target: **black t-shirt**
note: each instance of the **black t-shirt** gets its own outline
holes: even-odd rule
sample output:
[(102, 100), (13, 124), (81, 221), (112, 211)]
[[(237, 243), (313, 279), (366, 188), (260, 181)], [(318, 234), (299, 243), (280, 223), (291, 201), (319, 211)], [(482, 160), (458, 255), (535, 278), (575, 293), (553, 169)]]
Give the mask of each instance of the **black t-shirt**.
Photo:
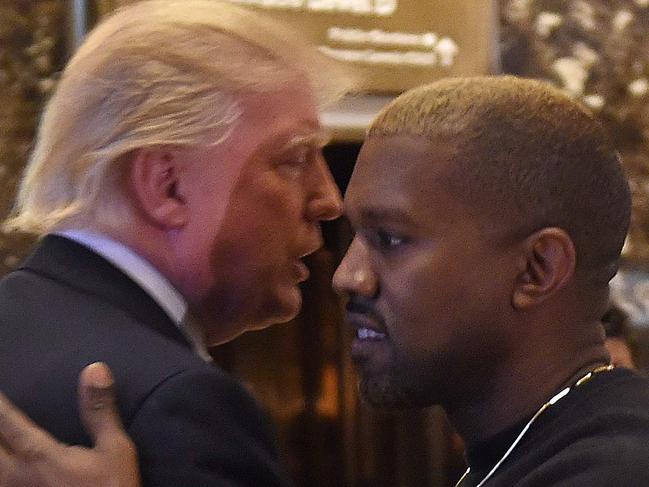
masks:
[[(626, 369), (615, 369), (594, 375), (592, 379), (576, 388), (537, 418), (521, 441), (489, 480), (485, 483), (485, 487), (649, 487), (649, 381)], [(526, 420), (482, 443), (474, 446), (467, 451), (467, 461), (472, 471), (462, 482), (461, 487), (476, 487), (503, 455), (526, 424)]]

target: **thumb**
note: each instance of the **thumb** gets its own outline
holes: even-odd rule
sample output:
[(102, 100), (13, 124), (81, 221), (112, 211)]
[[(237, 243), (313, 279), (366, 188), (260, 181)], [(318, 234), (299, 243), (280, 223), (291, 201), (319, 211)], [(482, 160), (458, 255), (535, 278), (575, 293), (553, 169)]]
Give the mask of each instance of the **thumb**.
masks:
[(114, 380), (109, 368), (105, 363), (96, 362), (85, 367), (81, 373), (79, 381), (79, 405), (81, 419), (87, 432), (93, 441), (97, 449), (108, 448), (126, 437), (116, 404)]

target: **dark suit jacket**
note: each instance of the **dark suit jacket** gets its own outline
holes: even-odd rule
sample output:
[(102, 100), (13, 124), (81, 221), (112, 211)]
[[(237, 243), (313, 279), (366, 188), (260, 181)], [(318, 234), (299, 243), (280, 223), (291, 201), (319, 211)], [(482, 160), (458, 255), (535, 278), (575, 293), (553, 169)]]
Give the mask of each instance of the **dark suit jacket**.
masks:
[(22, 267), (0, 281), (0, 388), (38, 423), (62, 441), (73, 444), (90, 444), (78, 418), (76, 387), (79, 373), (84, 366), (95, 361), (104, 361), (111, 367), (116, 379), (121, 413), (127, 429), (137, 446), (144, 484), (149, 487), (284, 486), (289, 483), (278, 463), (275, 447), (265, 417), (250, 396), (237, 381), (215, 366), (204, 362), (194, 354), (185, 338), (166, 314), (146, 292), (110, 263), (85, 247), (62, 237), (48, 235)]

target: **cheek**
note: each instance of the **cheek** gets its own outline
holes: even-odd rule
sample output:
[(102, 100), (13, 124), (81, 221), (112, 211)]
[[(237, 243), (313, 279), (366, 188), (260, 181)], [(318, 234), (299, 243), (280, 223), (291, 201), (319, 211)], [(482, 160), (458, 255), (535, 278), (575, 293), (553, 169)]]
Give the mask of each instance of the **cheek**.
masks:
[(387, 308), (386, 312), (394, 314), (396, 318), (419, 321), (423, 317), (430, 316), (430, 312), (439, 315), (439, 307), (445, 307), (444, 302), (448, 300), (455, 291), (446, 276), (448, 269), (429, 259), (414, 256), (406, 261), (401, 260), (391, 265), (383, 266), (384, 271), (380, 273), (379, 299)]
[(288, 230), (285, 225), (278, 225), (277, 219), (271, 218), (273, 212), (263, 211), (258, 214), (242, 214), (232, 217), (224, 227), (224, 231), (214, 240), (211, 250), (211, 270), (216, 281), (232, 289), (236, 289), (242, 294), (258, 296), (267, 294), (289, 278), (289, 236), (295, 233)]
[(467, 289), (462, 277), (457, 275), (446, 263), (424, 258), (417, 258), (406, 264), (402, 263), (383, 275), (381, 283), (380, 300), (392, 339), (396, 347), (415, 350), (444, 345), (452, 341), (459, 322), (463, 321), (467, 303)]
[(254, 267), (258, 267), (265, 261), (277, 256), (281, 244), (286, 243), (290, 234), (286, 227), (289, 220), (281, 204), (281, 197), (277, 197), (274, 201), (266, 197), (264, 192), (252, 192), (251, 197), (243, 201), (236, 201), (228, 211), (220, 232), (217, 236), (213, 253), (216, 258), (221, 251), (225, 259), (225, 264), (236, 267), (255, 262)]
[(247, 227), (246, 234), (256, 242), (259, 248), (279, 248), (284, 247), (294, 239), (305, 224), (304, 217), (304, 206), (300, 199), (301, 193), (290, 185), (282, 186), (274, 185), (261, 191), (257, 191), (253, 200), (244, 208), (237, 212), (236, 219), (232, 224)]

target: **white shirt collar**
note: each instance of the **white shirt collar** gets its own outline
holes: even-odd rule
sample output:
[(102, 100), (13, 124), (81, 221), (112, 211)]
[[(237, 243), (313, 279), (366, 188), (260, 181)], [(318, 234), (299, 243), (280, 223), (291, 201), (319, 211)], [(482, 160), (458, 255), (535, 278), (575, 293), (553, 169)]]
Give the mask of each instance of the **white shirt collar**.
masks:
[(202, 339), (192, 327), (187, 326), (184, 322), (188, 306), (186, 300), (156, 268), (126, 245), (102, 234), (86, 230), (76, 229), (71, 229), (58, 232), (56, 234), (65, 237), (89, 248), (106, 259), (127, 275), (152, 297), (159, 304), (189, 341), (198, 355), (204, 360), (208, 361), (212, 360)]

